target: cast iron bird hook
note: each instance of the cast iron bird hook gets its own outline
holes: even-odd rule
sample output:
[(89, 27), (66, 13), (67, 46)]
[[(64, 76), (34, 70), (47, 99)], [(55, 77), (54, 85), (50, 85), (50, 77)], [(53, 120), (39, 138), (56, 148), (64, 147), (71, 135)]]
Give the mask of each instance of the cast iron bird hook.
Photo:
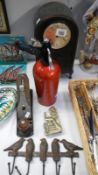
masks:
[(43, 138), (41, 139), (40, 148), (40, 159), (43, 163), (43, 175), (45, 175), (45, 163), (47, 158), (48, 144), (45, 138)]
[(75, 175), (76, 163), (77, 162), (73, 162), (73, 156), (75, 151), (80, 151), (84, 149), (80, 147), (70, 142), (69, 142), (65, 139), (64, 139), (60, 141), (63, 145), (64, 147), (67, 151), (67, 153), (68, 151), (71, 156), (71, 162), (72, 170), (72, 174)]
[(25, 156), (26, 160), (28, 163), (28, 167), (26, 175), (30, 174), (29, 173), (30, 167), (30, 163), (32, 160), (35, 147), (33, 140), (34, 139), (28, 139), (28, 142), (26, 146), (26, 151)]
[(9, 173), (11, 175), (12, 175), (13, 171), (14, 171), (14, 167), (17, 154), (18, 150), (22, 147), (23, 143), (25, 140), (26, 139), (22, 138), (20, 139), (16, 142), (7, 148), (3, 150), (6, 151), (10, 151), (10, 149), (13, 153), (14, 158), (12, 166), (12, 170), (10, 170), (10, 163), (8, 163)]
[(59, 175), (60, 169), (58, 173), (58, 163), (60, 160), (60, 153), (59, 140), (58, 139), (54, 139), (52, 142), (52, 150), (53, 160), (55, 161), (56, 165), (56, 175)]
[[(29, 140), (28, 138), (28, 143), (26, 145), (25, 160), (27, 161), (28, 165), (28, 167), (26, 175), (28, 175), (30, 170), (30, 164), (32, 160), (35, 147), (33, 140), (30, 138)], [(20, 171), (16, 165), (15, 169), (16, 169), (18, 174), (21, 175), (22, 175)]]
[(76, 145), (70, 142), (69, 142), (65, 139), (64, 139), (60, 141), (63, 145), (66, 150), (70, 153), (74, 153), (74, 151), (79, 151), (83, 150), (83, 148)]

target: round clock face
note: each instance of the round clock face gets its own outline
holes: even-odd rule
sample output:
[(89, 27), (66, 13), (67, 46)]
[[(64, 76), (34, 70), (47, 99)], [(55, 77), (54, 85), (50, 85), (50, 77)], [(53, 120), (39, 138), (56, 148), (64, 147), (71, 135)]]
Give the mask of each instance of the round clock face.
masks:
[(44, 32), (43, 36), (44, 40), (46, 38), (50, 41), (51, 45), (52, 48), (55, 49), (59, 49), (65, 47), (69, 42), (71, 38), (71, 32), (69, 28), (66, 24), (62, 23), (56, 23), (49, 25)]

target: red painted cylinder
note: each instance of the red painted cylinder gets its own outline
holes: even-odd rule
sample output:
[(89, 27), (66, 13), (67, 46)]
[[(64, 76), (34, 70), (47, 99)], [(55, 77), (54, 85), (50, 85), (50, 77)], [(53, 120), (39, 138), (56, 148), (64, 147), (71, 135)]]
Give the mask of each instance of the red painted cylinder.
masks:
[(60, 75), (60, 68), (57, 62), (53, 60), (53, 69), (50, 69), (50, 66), (47, 66), (43, 64), (41, 60), (37, 60), (33, 68), (33, 73), (35, 84), (36, 89), (39, 103), (42, 105), (47, 106), (49, 106), (55, 103), (56, 99), (57, 92), (58, 86)]

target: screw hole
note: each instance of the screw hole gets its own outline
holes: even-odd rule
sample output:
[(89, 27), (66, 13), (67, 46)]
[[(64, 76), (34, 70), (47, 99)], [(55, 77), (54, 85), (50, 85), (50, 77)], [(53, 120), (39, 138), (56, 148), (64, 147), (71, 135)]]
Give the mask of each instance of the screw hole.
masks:
[(26, 108), (23, 104), (22, 109), (23, 110), (27, 109)]

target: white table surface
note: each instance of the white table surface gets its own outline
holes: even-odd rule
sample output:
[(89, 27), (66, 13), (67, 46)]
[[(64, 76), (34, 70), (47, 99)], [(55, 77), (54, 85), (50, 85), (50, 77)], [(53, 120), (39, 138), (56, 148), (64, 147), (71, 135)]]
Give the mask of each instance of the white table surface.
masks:
[[(50, 137), (46, 137), (49, 144), (49, 151), (51, 151), (51, 143), (54, 138), (62, 139), (66, 138), (68, 140), (80, 146), (82, 146), (80, 135), (75, 116), (70, 99), (68, 89), (68, 81), (70, 81), (66, 78), (61, 78), (60, 81), (58, 91), (57, 99), (55, 104), (54, 105), (56, 108), (59, 114), (59, 119), (60, 119), (63, 130), (63, 132), (59, 134)], [(15, 142), (19, 139), (16, 134), (16, 113), (14, 112), (9, 118), (4, 121), (3, 120), (0, 124), (0, 175), (7, 175), (8, 173), (8, 168), (7, 164), (8, 162), (12, 162), (13, 158), (12, 157), (8, 157), (8, 153), (2, 150)], [(33, 90), (33, 107), (34, 127), (34, 135), (31, 137), (34, 139), (35, 145), (35, 151), (39, 151), (39, 147), (40, 141), (41, 138), (45, 137), (43, 126), (44, 121), (44, 117), (43, 113), (47, 111), (49, 107), (45, 107), (43, 106), (38, 103), (33, 79), (32, 72), (33, 63), (31, 61), (27, 66), (27, 74), (29, 78), (30, 84), (30, 86)], [(88, 175), (88, 171), (87, 170), (83, 151), (79, 152), (80, 157), (79, 159), (75, 158), (74, 160), (77, 164), (76, 169), (76, 175)], [(75, 79), (96, 78), (98, 76), (95, 74), (89, 74), (84, 72), (80, 69), (78, 65), (75, 65), (74, 68), (73, 79)], [(31, 164), (30, 171), (30, 175), (41, 175), (42, 173), (42, 164), (39, 159), (40, 158), (34, 158)], [(71, 162), (69, 158), (62, 158), (61, 161), (61, 171), (60, 175), (72, 175), (71, 168)], [(44, 175), (55, 175), (55, 164), (51, 158), (48, 158), (47, 162), (46, 163), (46, 174)], [(26, 173), (27, 168), (27, 164), (23, 158), (18, 157), (16, 161), (16, 163), (19, 167), (19, 168), (23, 175), (27, 174)], [(61, 151), (64, 151), (64, 147), (60, 144)], [(23, 147), (21, 150), (25, 150), (25, 144), (28, 142), (25, 142)], [(15, 175), (17, 174), (16, 169), (13, 174)]]

